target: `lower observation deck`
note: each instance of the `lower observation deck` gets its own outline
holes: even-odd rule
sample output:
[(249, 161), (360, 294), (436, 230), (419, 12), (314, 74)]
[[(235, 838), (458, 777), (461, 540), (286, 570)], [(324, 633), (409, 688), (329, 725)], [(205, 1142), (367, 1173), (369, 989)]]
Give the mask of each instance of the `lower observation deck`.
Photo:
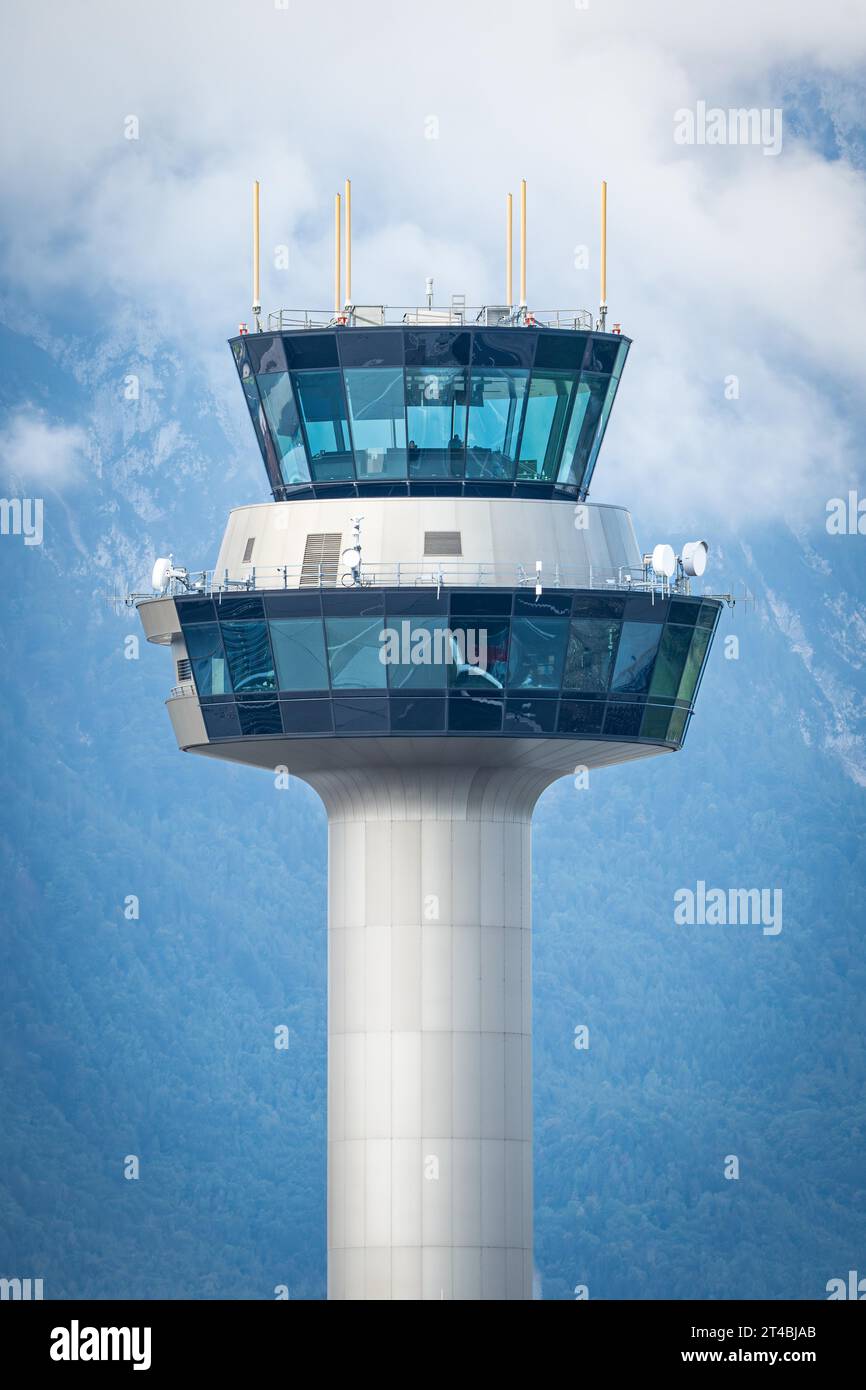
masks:
[(179, 678), (169, 703), (181, 746), (232, 758), (242, 743), (244, 760), (257, 761), (251, 745), (261, 740), (271, 748), (278, 740), (385, 739), (526, 739), (632, 743), (672, 751), (684, 741), (721, 606), (720, 600), (680, 594), (559, 587), (536, 594), (533, 587), (322, 587), (314, 586), (189, 593), (138, 601), (150, 640), (171, 641)]

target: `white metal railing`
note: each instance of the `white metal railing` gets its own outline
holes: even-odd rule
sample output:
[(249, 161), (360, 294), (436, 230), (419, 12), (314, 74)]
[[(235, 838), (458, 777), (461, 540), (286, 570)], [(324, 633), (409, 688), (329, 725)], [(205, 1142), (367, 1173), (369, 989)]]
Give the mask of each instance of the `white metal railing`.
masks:
[(535, 589), (539, 594), (550, 589), (580, 589), (646, 593), (661, 599), (690, 593), (689, 580), (684, 576), (671, 580), (658, 576), (647, 566), (606, 569), (589, 566), (544, 565), (539, 562), (501, 564), (465, 561), (438, 561), (434, 558), (418, 562), (378, 562), (362, 560), (360, 575), (342, 564), (325, 563), (276, 566), (245, 566), (242, 578), (228, 570), (192, 572), (170, 579), (161, 593), (131, 593), (125, 601), (130, 606), (159, 597), (179, 597), (187, 594), (214, 596), (239, 592), (307, 589), (422, 588), (465, 588), (490, 587)]
[[(502, 327), (512, 326), (527, 327), (539, 326), (568, 330), (592, 331), (595, 322), (592, 312), (585, 309), (528, 310), (525, 306), (510, 308), (506, 306), (466, 306), (461, 303), (447, 306), (363, 306), (349, 305), (338, 313), (329, 310), (279, 309), (268, 314), (268, 331), (273, 332), (335, 327), (406, 326), (459, 326), (471, 324)], [(617, 324), (613, 331), (620, 331)]]

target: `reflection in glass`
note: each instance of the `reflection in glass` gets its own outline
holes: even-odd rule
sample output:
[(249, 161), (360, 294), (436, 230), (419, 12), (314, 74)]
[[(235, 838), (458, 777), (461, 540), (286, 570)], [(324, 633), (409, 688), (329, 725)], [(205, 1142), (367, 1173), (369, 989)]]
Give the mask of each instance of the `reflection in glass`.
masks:
[(584, 373), (578, 385), (559, 470), (558, 481), (564, 485), (581, 485), (586, 469), (587, 458), (600, 417), (608, 385), (608, 378)]
[(465, 617), (452, 617), (451, 624), (454, 660), (448, 667), (449, 684), (453, 687), (482, 690), (503, 689), (506, 680), (508, 662), (509, 622), (491, 616)]
[(651, 674), (661, 631), (661, 625), (635, 622), (624, 622), (622, 630), (611, 687), (613, 691), (622, 692), (645, 693), (649, 688)]
[(472, 371), (470, 394), (466, 475), (470, 477), (504, 481), (514, 479), (518, 430), (529, 373), (524, 370), (501, 370)]
[(508, 678), (510, 688), (532, 688), (543, 689), (558, 688), (560, 684), (569, 623), (565, 618), (515, 618), (512, 623)]
[(346, 387), (358, 478), (406, 477), (406, 427), (402, 369), (379, 368), (375, 369), (348, 369), (345, 373)]
[(383, 618), (339, 618), (327, 617), (325, 621), (332, 686), (336, 689), (376, 689), (385, 687), (387, 667), (379, 657), (384, 645), (380, 640), (383, 630)]
[(658, 654), (649, 693), (653, 697), (676, 698), (694, 629), (668, 623), (665, 628)]
[(606, 396), (599, 423), (592, 444), (584, 475), (583, 485), (584, 489), (589, 487), (606, 430), (607, 424), (617, 391), (618, 385), (618, 379), (612, 377), (609, 383)]
[(257, 378), (268, 423), (280, 455), (280, 470), (283, 482), (290, 484), (309, 480), (310, 476), (305, 453), (299, 415), (287, 371), (265, 374)]
[(691, 702), (694, 696), (697, 684), (709, 644), (711, 633), (707, 628), (695, 628), (688, 654), (681, 682), (678, 689), (677, 698)]
[(387, 667), (388, 683), (391, 689), (431, 689), (445, 688), (448, 663), (455, 655), (447, 623), (444, 617), (414, 617), (389, 621), (389, 632), (394, 634), (393, 645), (399, 660), (389, 660)]
[(230, 693), (232, 688), (226, 663), (218, 623), (201, 623), (184, 629), (184, 633), (188, 655), (191, 662), (196, 688), (200, 696)]
[(406, 397), (409, 477), (458, 477), (463, 475), (467, 409), (465, 368), (442, 368), (432, 369), (406, 368)]
[(246, 703), (239, 702), (237, 707), (242, 735), (282, 735), (282, 722), (280, 716), (280, 707), (278, 701), (258, 701)]
[(569, 637), (563, 688), (595, 694), (606, 694), (621, 624), (615, 620), (582, 618), (572, 621)]
[(293, 382), (306, 433), (314, 478), (321, 482), (354, 477), (348, 427), (344, 406), (340, 371), (293, 372)]
[(267, 627), (264, 621), (228, 621), (220, 624), (234, 692), (273, 690), (277, 688)]
[(540, 372), (536, 370), (532, 375), (526, 402), (520, 448), (517, 478), (523, 480), (554, 481), (568, 418), (568, 411), (575, 380), (574, 374), (566, 371), (550, 371)]
[(322, 622), (317, 619), (292, 619), (271, 621), (270, 628), (279, 686), (280, 690), (328, 690), (328, 679)]

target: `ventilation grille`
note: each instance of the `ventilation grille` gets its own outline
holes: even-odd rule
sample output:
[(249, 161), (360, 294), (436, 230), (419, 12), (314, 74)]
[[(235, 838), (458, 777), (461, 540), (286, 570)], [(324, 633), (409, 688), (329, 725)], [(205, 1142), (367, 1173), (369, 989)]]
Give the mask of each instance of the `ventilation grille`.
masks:
[(424, 556), (462, 556), (461, 537), (460, 532), (438, 531), (425, 531), (424, 544)]
[(255, 541), (255, 537), (251, 537), (247, 539), (243, 556), (242, 563), (246, 564), (251, 562)]
[(184, 658), (177, 661), (177, 678), (178, 682), (187, 682), (192, 680), (191, 664), (189, 659)]
[(300, 582), (301, 587), (317, 587), (320, 582), (320, 565), (321, 567), (321, 584), (335, 586), (337, 582), (337, 576), (340, 558), (342, 537), (341, 533), (311, 533), (307, 536), (304, 554)]

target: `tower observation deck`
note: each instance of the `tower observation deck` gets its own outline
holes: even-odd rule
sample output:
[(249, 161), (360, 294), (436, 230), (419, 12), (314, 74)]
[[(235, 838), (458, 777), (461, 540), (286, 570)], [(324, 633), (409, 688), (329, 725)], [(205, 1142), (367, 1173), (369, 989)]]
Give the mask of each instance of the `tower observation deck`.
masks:
[(685, 739), (722, 602), (693, 594), (683, 564), (659, 574), (638, 545), (628, 511), (585, 500), (631, 346), (628, 337), (599, 330), (588, 315), (532, 315), (524, 310), (428, 307), (417, 310), (348, 307), (332, 315), (280, 313), (230, 344), (274, 500), (233, 509), (212, 571), (195, 573), (162, 564), (153, 594), (132, 596), (149, 640), (171, 647), (176, 679), (167, 704), (178, 745), (186, 751), (294, 774), (318, 791), (328, 813), (328, 1291), (331, 1299), (528, 1299), (532, 1297), (532, 1167), (530, 821), (540, 793), (564, 774), (678, 751)]

